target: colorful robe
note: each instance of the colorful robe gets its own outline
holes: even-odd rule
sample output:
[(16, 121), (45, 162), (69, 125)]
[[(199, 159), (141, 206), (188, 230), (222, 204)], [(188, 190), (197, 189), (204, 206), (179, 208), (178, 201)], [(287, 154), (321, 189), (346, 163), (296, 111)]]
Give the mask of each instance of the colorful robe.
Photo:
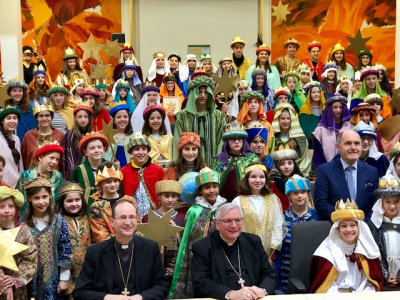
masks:
[(155, 138), (152, 134), (147, 137), (151, 145), (151, 150), (148, 155), (152, 158), (152, 163), (156, 164), (160, 160), (159, 159), (161, 155), (163, 160), (168, 160), (172, 163), (172, 154), (173, 136), (170, 134), (165, 134), (167, 135), (162, 135), (159, 139)]
[[(270, 86), (274, 91), (280, 87), (281, 83), (280, 79), (279, 72), (275, 65), (270, 64), (271, 72), (268, 71), (268, 69), (264, 69), (267, 71), (267, 81)], [(252, 77), (252, 72), (256, 69), (256, 65), (254, 64), (252, 65), (251, 65), (247, 71), (245, 80), (251, 85), (253, 80)]]
[[(16, 187), (24, 196), (26, 200), (26, 193), (24, 187), (23, 189), (23, 185), (36, 178), (39, 177), (38, 168), (36, 167), (25, 171), (21, 173), (20, 178), (17, 183)], [(61, 186), (65, 181), (62, 175), (59, 171), (54, 170), (51, 175), (48, 179), (52, 184), (51, 190), (52, 190), (53, 203), (54, 205), (59, 197), (59, 190)], [(27, 199), (18, 214), (22, 217), (25, 212), (28, 206)]]
[[(19, 120), (15, 134), (19, 137), (20, 141), (23, 141), (23, 139), (25, 135), (28, 131), (33, 129), (37, 127), (37, 123), (33, 115), (33, 110), (31, 106), (29, 104), (29, 111), (24, 113), (20, 111), (21, 115), (21, 119)], [(19, 106), (14, 106), (15, 108), (20, 109)]]
[(239, 67), (236, 65), (234, 60), (232, 56), (231, 55), (232, 65), (237, 75), (238, 74), (240, 76), (240, 80), (245, 80), (246, 76), (246, 74), (248, 70), (252, 64), (251, 60), (245, 57), (244, 58), (243, 62)]
[(287, 72), (296, 70), (297, 68), (301, 63), (301, 62), (299, 59), (295, 58), (292, 60), (288, 59), (285, 54), (285, 56), (280, 57), (275, 61), (275, 65), (277, 68), (279, 72), (279, 74), (282, 74), (283, 71)]
[(103, 120), (107, 125), (111, 122), (111, 118), (109, 114), (109, 113), (106, 108), (103, 108), (99, 115), (95, 118), (93, 120), (93, 128), (95, 132), (97, 132), (103, 130)]
[(72, 251), (72, 261), (70, 273), (70, 277), (69, 284), (68, 288), (66, 292), (67, 295), (71, 294), (75, 287), (76, 281), (78, 277), (83, 264), (87, 247), (91, 244), (90, 228), (89, 226), (88, 217), (85, 215), (73, 217), (65, 215), (64, 218), (66, 220), (68, 228), (71, 241)]
[(71, 262), (72, 250), (67, 223), (63, 217), (59, 214), (55, 214), (52, 225), (51, 223), (44, 229), (40, 231), (35, 227), (29, 228), (34, 241), (38, 249), (38, 265), (37, 272), (30, 285), (30, 292), (29, 297), (46, 300), (57, 299), (57, 290), (59, 282), (59, 267), (67, 270), (71, 268)]
[[(28, 285), (35, 275), (37, 270), (38, 255), (38, 251), (31, 234), (28, 226), (24, 223), (17, 224), (16, 223), (16, 227), (19, 227), (19, 231), (15, 241), (20, 244), (27, 245), (29, 248), (13, 256), (19, 271), (14, 271), (6, 268), (0, 267), (0, 276), (8, 275), (14, 278), (15, 282), (13, 289), (13, 300), (24, 300), (28, 299)], [(6, 288), (0, 281), (0, 300), (5, 300), (6, 299), (3, 294)]]
[(318, 60), (317, 64), (315, 66), (313, 63), (311, 60), (312, 59), (304, 59), (300, 62), (305, 64), (310, 68), (311, 74), (311, 79), (315, 81), (321, 82), (323, 79), (322, 75), (324, 71), (324, 66), (325, 66), (322, 62)]
[(320, 117), (316, 116), (317, 115), (301, 113), (299, 115), (299, 119), (300, 125), (307, 139), (309, 146), (310, 149), (313, 149), (313, 144), (311, 138), (311, 133), (314, 132), (320, 121)]

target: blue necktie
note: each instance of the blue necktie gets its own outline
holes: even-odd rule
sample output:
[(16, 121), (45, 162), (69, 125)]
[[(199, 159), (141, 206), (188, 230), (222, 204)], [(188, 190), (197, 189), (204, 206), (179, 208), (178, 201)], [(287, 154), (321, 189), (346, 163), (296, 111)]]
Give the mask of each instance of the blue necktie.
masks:
[(356, 198), (355, 185), (353, 176), (352, 172), (355, 168), (353, 166), (349, 166), (346, 168), (347, 172), (347, 183), (350, 195), (351, 200), (355, 200)]

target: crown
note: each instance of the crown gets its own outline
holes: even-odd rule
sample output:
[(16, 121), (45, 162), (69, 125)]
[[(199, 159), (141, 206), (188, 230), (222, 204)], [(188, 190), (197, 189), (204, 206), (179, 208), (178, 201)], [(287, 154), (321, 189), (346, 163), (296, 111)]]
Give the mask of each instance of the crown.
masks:
[(128, 81), (123, 80), (119, 80), (117, 83), (116, 88), (117, 91), (119, 88), (123, 88), (130, 89), (130, 85)]
[(45, 141), (41, 143), (38, 145), (38, 149), (43, 148), (41, 147), (53, 145), (60, 146), (59, 142), (56, 140), (52, 141)]
[(126, 148), (128, 151), (129, 154), (135, 146), (146, 146), (150, 152), (151, 150), (151, 145), (149, 141), (146, 136), (142, 135), (142, 133), (140, 132), (136, 132), (130, 139)]
[(305, 71), (310, 73), (311, 72), (309, 66), (304, 63), (302, 63), (297, 69), (298, 74), (301, 74), (302, 72), (306, 72)]
[(27, 190), (31, 188), (38, 187), (45, 187), (52, 188), (52, 184), (51, 183), (47, 178), (42, 175), (30, 181), (24, 185), (23, 186), (24, 189)]
[(73, 59), (73, 58), (77, 59), (78, 57), (74, 49), (73, 49), (69, 47), (66, 47), (68, 48), (64, 50), (64, 53), (63, 60)]
[(379, 63), (376, 63), (374, 67), (379, 71), (379, 70), (387, 72), (386, 71), (386, 67), (383, 65)]
[(220, 64), (225, 61), (229, 61), (232, 62), (232, 58), (228, 57), (223, 57), (219, 62)]
[(41, 65), (35, 65), (33, 69), (33, 71), (34, 73), (38, 71), (42, 71), (44, 72), (46, 71), (43, 65), (39, 64)]
[(307, 49), (310, 50), (314, 47), (317, 47), (321, 49), (322, 47), (321, 43), (319, 41), (315, 40), (310, 43), (308, 45)]
[(285, 49), (288, 45), (293, 44), (299, 47), (300, 45), (300, 43), (294, 38), (289, 38), (284, 44)]
[(252, 123), (248, 125), (246, 129), (257, 128), (264, 128), (264, 126), (263, 126), (258, 122), (252, 122)]
[(341, 82), (342, 81), (351, 81), (351, 79), (349, 77), (345, 76), (341, 77), (339, 77), (339, 81)]
[(329, 68), (333, 68), (337, 69), (337, 66), (335, 62), (331, 60), (329, 60), (325, 66), (324, 69), (325, 70)]
[(152, 57), (153, 57), (153, 59), (165, 58), (165, 56), (166, 56), (164, 52), (155, 52)]
[(125, 66), (133, 66), (134, 65), (133, 60), (129, 59), (128, 58), (125, 62)]
[(350, 219), (363, 220), (365, 216), (363, 211), (359, 209), (355, 201), (348, 199), (345, 203), (342, 199), (338, 201), (337, 200), (335, 207), (335, 211), (331, 213), (331, 218), (332, 222), (343, 221), (341, 220)]
[(68, 47), (67, 48), (65, 51), (65, 55), (71, 55), (75, 54), (75, 52), (72, 48)]
[(226, 125), (225, 130), (223, 131), (228, 132), (238, 130), (244, 131), (244, 127), (242, 123), (235, 121), (232, 122), (227, 124)]
[(358, 207), (355, 201), (353, 200), (347, 199), (347, 200), (345, 203), (342, 198), (341, 200), (337, 201), (335, 206), (335, 210), (337, 211), (339, 210), (354, 209), (358, 209)]
[(288, 103), (279, 103), (275, 108), (275, 115), (277, 111), (280, 111), (284, 109), (288, 109), (292, 114), (296, 114), (296, 113), (292, 105)]
[(244, 80), (240, 80), (236, 85), (236, 88), (243, 87), (250, 87), (250, 85), (248, 81)]
[(71, 183), (66, 184), (60, 189), (59, 194), (60, 197), (66, 194), (71, 193), (75, 193), (73, 192), (79, 193), (83, 195), (83, 190), (81, 186), (77, 183), (73, 182), (69, 182)]
[(34, 117), (37, 113), (41, 112), (46, 111), (54, 112), (54, 109), (52, 104), (50, 103), (45, 103), (45, 102), (41, 105), (40, 106), (37, 102), (35, 105), (33, 111), (33, 113)]
[(367, 75), (374, 75), (379, 76), (379, 70), (374, 66), (367, 66), (361, 70), (360, 80), (362, 81)]
[(98, 171), (96, 175), (96, 179), (95, 184), (96, 186), (101, 182), (107, 179), (112, 178), (117, 179), (122, 181), (123, 177), (123, 175), (119, 169), (117, 170), (114, 165), (112, 167), (108, 168), (109, 167), (104, 167), (103, 171)]
[(332, 50), (331, 54), (332, 54), (337, 51), (343, 51), (345, 50), (343, 46), (339, 43), (335, 44)]
[(195, 183), (197, 187), (199, 187), (207, 183), (215, 183), (219, 184), (220, 182), (220, 177), (218, 172), (214, 171), (207, 167), (205, 167), (199, 171), (199, 173), (195, 178)]
[(131, 46), (131, 44), (129, 42), (125, 42), (124, 47), (130, 48)]
[(74, 114), (78, 111), (83, 109), (84, 110), (91, 112), (93, 115), (93, 110), (90, 105), (89, 101), (82, 101), (80, 104), (75, 107), (73, 112)]
[(156, 192), (157, 194), (166, 193), (170, 192), (175, 193), (179, 195), (182, 194), (182, 183), (178, 182), (180, 181), (170, 180), (160, 180), (162, 181), (158, 181), (155, 186)]
[(127, 105), (127, 102), (123, 100), (119, 100), (118, 102), (114, 101), (109, 104), (109, 108), (110, 110), (120, 105)]
[(293, 76), (291, 77), (295, 77), (299, 80), (300, 80), (299, 73), (296, 72), (298, 71), (291, 69), (286, 73), (285, 72), (284, 80), (287, 80), (285, 79), (289, 77)]
[(396, 187), (396, 188), (400, 187), (400, 183), (394, 176), (388, 175), (386, 175), (380, 179), (379, 184), (379, 188), (391, 188)]

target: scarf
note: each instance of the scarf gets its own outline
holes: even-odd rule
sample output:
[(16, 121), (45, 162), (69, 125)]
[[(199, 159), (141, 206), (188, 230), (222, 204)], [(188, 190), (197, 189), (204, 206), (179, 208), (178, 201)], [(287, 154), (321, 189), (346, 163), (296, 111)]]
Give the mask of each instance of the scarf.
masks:
[(234, 53), (233, 52), (232, 57), (234, 63), (238, 68), (243, 64), (244, 60), (244, 55), (243, 55), (239, 58), (236, 57)]

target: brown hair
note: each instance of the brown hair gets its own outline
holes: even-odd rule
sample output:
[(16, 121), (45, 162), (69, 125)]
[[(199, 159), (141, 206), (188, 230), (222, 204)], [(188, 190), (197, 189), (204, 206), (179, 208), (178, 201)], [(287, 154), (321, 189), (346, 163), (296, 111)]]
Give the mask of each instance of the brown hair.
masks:
[(98, 167), (97, 172), (102, 172), (107, 166), (107, 168), (111, 168), (113, 167), (118, 171), (120, 169), (115, 163), (110, 161), (108, 161), (101, 163)]
[(30, 227), (34, 227), (35, 225), (33, 221), (34, 208), (33, 207), (32, 203), (28, 200), (36, 194), (42, 191), (42, 189), (43, 189), (49, 193), (49, 204), (46, 210), (45, 215), (49, 217), (48, 224), (49, 225), (53, 223), (54, 215), (53, 205), (52, 200), (53, 202), (52, 192), (50, 187), (46, 187), (43, 186), (39, 187), (33, 187), (26, 190), (26, 198), (28, 203), (28, 207), (26, 212), (25, 213), (24, 218), (26, 222), (26, 224)]
[[(252, 195), (251, 191), (250, 186), (248, 183), (249, 178), (252, 172), (252, 171), (246, 173), (244, 177), (238, 184), (237, 188), (240, 195)], [(261, 188), (260, 194), (264, 196), (269, 195), (273, 193), (271, 190), (270, 185), (270, 181), (268, 175), (266, 171), (263, 171), (265, 178), (265, 186)], [(253, 162), (247, 165), (247, 167), (249, 167), (255, 165), (260, 165), (264, 166), (264, 164), (259, 162)]]
[[(9, 96), (11, 91), (14, 88), (21, 88), (23, 91), (23, 96), (20, 103), (19, 108), (22, 114), (23, 113), (28, 113), (30, 110), (30, 101), (29, 96), (26, 90), (21, 87), (11, 87), (7, 92)], [(9, 105), (13, 106), (13, 99), (11, 98), (4, 102), (4, 106), (5, 108), (8, 104)]]
[[(64, 207), (64, 202), (66, 198), (69, 193), (63, 194), (65, 195), (60, 196), (55, 205), (55, 211), (63, 215), (67, 214), (67, 213)], [(82, 206), (80, 210), (77, 215), (80, 216), (85, 215), (87, 210), (88, 210), (88, 205), (85, 199), (83, 194), (79, 193), (82, 202)], [(70, 184), (70, 182), (63, 182), (65, 183), (60, 186), (60, 190), (65, 186), (68, 184)], [(75, 192), (77, 191), (73, 191), (71, 192)]]
[[(345, 51), (341, 50), (338, 50), (333, 53), (332, 52), (331, 58), (330, 60), (334, 61), (336, 65), (342, 69), (342, 70), (346, 70), (347, 68), (347, 66), (345, 56)], [(339, 51), (342, 51), (343, 53), (343, 58), (339, 63), (335, 58), (335, 53)]]
[(116, 207), (120, 204), (124, 203), (128, 203), (132, 205), (135, 209), (135, 213), (136, 215), (138, 211), (136, 205), (132, 202), (129, 200), (121, 198), (122, 199), (117, 200), (113, 206), (112, 207), (112, 218), (115, 218), (115, 213)]
[(152, 113), (153, 113), (156, 111), (160, 113), (162, 119), (162, 123), (161, 125), (159, 134), (162, 136), (167, 134), (167, 132), (165, 124), (165, 118), (162, 118), (162, 114), (157, 110), (154, 110), (154, 111), (150, 113), (146, 119), (144, 119), (144, 124), (142, 130), (142, 134), (148, 136), (152, 134), (152, 128), (151, 128), (149, 123), (149, 119)]
[[(83, 136), (81, 129), (79, 125), (75, 119), (75, 116), (78, 112), (76, 112), (76, 113), (74, 116), (74, 124), (73, 129), (74, 135), (77, 141), (77, 144), (79, 144), (79, 142)], [(85, 110), (84, 110), (88, 115), (89, 121), (88, 126), (87, 124), (85, 131), (84, 129), (84, 134), (88, 133), (93, 131), (93, 115), (89, 112)]]
[[(264, 69), (268, 72), (272, 73), (272, 71), (269, 61), (267, 60), (264, 66)], [(258, 58), (256, 60), (256, 68), (261, 67), (261, 64)]]
[[(170, 167), (175, 169), (176, 170), (177, 180), (183, 175), (187, 173), (189, 171), (188, 170), (185, 164), (185, 160), (183, 157), (182, 153), (182, 149), (180, 150), (178, 154), (178, 159), (170, 164)], [(194, 161), (194, 166), (192, 171), (194, 172), (198, 172), (202, 169), (206, 167), (206, 163), (202, 157), (200, 150), (200, 148), (197, 149), (199, 149), (197, 158)]]
[[(89, 95), (94, 97), (95, 101), (93, 108), (93, 118), (97, 118), (104, 108), (100, 101), (100, 99), (99, 97), (94, 95)], [(86, 95), (83, 95), (82, 100), (82, 101), (86, 101), (84, 99)]]
[(34, 86), (34, 90), (30, 93), (29, 94), (29, 98), (36, 99), (37, 99), (41, 96), (45, 97), (47, 96), (46, 83), (45, 81), (42, 87), (39, 86), (39, 85), (35, 79)]
[[(128, 124), (125, 129), (124, 132), (126, 135), (130, 135), (134, 132), (132, 126), (131, 122), (129, 121), (128, 120)], [(129, 120), (131, 119), (131, 115), (130, 115), (128, 110), (125, 109), (120, 111), (126, 111), (128, 115)], [(114, 121), (113, 125), (113, 129), (117, 129), (117, 127)], [(112, 118), (115, 122), (115, 117), (116, 115), (119, 111), (115, 113), (113, 118)]]
[[(19, 163), (21, 158), (21, 154), (20, 153), (15, 146), (15, 142), (9, 137), (3, 126), (0, 121), (0, 131), (0, 132), (6, 140), (10, 150), (13, 157), (14, 162), (17, 166)], [(4, 163), (3, 168), (5, 165), (5, 161), (4, 159)], [(0, 120), (4, 120), (4, 118)]]
[(398, 161), (400, 157), (400, 152), (398, 153), (394, 156), (393, 163), (394, 167)]
[[(74, 59), (75, 58), (72, 58), (64, 60), (63, 66), (60, 72), (60, 73), (65, 75), (68, 79), (69, 80), (71, 75), (70, 72), (71, 72), (68, 66), (68, 60)], [(76, 63), (74, 70), (78, 70), (79, 71), (83, 70), (83, 69), (78, 62), (78, 59), (75, 59)]]
[[(59, 92), (60, 93), (64, 95), (64, 100), (63, 107), (64, 109), (68, 107), (69, 105), (69, 101), (68, 97), (69, 98), (66, 94)], [(55, 93), (54, 93), (50, 96), (49, 101), (53, 106), (56, 111), (54, 100), (54, 97)]]

